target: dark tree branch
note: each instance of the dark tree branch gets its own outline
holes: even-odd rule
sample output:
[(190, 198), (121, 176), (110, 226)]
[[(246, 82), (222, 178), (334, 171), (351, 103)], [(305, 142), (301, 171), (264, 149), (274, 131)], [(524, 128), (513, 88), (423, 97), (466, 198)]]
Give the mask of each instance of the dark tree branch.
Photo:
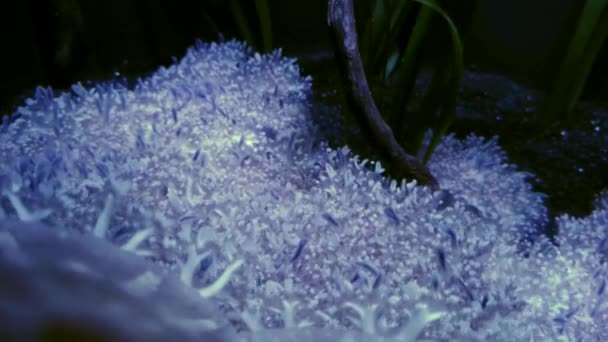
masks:
[(353, 4), (352, 0), (328, 0), (328, 24), (332, 32), (335, 48), (339, 53), (339, 61), (349, 87), (349, 98), (352, 103), (355, 114), (361, 126), (369, 132), (380, 154), (386, 157), (390, 164), (388, 170), (391, 176), (396, 179), (416, 179), (419, 184), (428, 186), (435, 190), (439, 190), (439, 184), (419, 159), (406, 153), (397, 141), (391, 129), (383, 119), (374, 101), (367, 82), (363, 65), (358, 48)]

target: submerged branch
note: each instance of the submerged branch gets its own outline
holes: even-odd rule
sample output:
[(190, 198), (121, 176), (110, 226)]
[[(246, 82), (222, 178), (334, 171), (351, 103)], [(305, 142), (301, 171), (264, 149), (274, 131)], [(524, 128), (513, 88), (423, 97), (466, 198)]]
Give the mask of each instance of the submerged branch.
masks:
[(390, 176), (396, 179), (416, 179), (419, 184), (428, 186), (435, 190), (439, 190), (439, 184), (426, 167), (419, 159), (406, 153), (396, 139), (391, 129), (382, 117), (374, 101), (368, 85), (362, 61), (358, 50), (356, 29), (353, 4), (352, 0), (328, 0), (328, 24), (332, 32), (335, 48), (339, 53), (339, 60), (349, 88), (349, 97), (359, 124), (370, 133), (376, 148), (380, 154), (386, 157), (390, 164), (388, 169)]

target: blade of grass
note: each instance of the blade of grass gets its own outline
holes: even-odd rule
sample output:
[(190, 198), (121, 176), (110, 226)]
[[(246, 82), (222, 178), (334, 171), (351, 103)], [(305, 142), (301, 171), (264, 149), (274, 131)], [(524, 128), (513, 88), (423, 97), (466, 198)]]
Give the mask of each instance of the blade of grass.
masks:
[(574, 79), (571, 84), (571, 91), (569, 92), (568, 101), (566, 104), (567, 112), (572, 115), (574, 107), (580, 97), (597, 56), (608, 35), (608, 11), (604, 10), (604, 13), (586, 47), (586, 52), (581, 59), (580, 66), (580, 71), (576, 74)]
[[(608, 4), (608, 0), (588, 0), (585, 5), (579, 19), (577, 27), (562, 63), (556, 80), (550, 88), (546, 96), (541, 113), (545, 119), (550, 119), (554, 114), (561, 113), (570, 113), (579, 96), (591, 66), (589, 65), (580, 65), (583, 59), (587, 59), (587, 64), (592, 64), (597, 54), (590, 54), (588, 49), (594, 49), (589, 44), (592, 39), (601, 18)], [(606, 34), (599, 30), (599, 32), (594, 40), (603, 42)], [(587, 72), (580, 72), (587, 70)]]
[(388, 0), (376, 0), (370, 5), (370, 14), (366, 18), (363, 12), (363, 20), (366, 20), (366, 24), (362, 34), (360, 49), (362, 58), (365, 64), (366, 70), (370, 75), (380, 76), (384, 76), (388, 57), (396, 55), (399, 59), (402, 53), (397, 40), (400, 33), (406, 28), (403, 24), (412, 6), (412, 0), (406, 0), (390, 1)]
[[(367, 22), (367, 23), (360, 46), (363, 53), (362, 57), (364, 62), (368, 67), (373, 65), (373, 61), (369, 58), (374, 54), (373, 50), (377, 49), (382, 43), (382, 40), (386, 38), (380, 34), (383, 30), (386, 22), (386, 16), (384, 6), (384, 0), (377, 0), (373, 2), (371, 16)], [(373, 70), (368, 70), (368, 72), (373, 72)]]
[(406, 44), (399, 44), (399, 36), (408, 28), (405, 24), (407, 18), (415, 7), (412, 1), (400, 1), (394, 11), (390, 22), (388, 32), (384, 35), (387, 43), (377, 49), (375, 58), (376, 66), (379, 70), (387, 71), (388, 56), (395, 56), (396, 59), (393, 68), (391, 68), (390, 73), (385, 73), (384, 80), (387, 81), (391, 78), (395, 70), (399, 67), (405, 48)]
[(400, 53), (398, 49), (397, 49), (387, 58), (386, 62), (384, 76), (384, 81), (387, 81), (390, 77), (397, 66), (399, 57), (400, 57)]
[(264, 51), (269, 51), (273, 48), (272, 35), (272, 31), (270, 10), (268, 4), (268, 0), (256, 0), (255, 5), (260, 25), (261, 30), (262, 42), (262, 46)]
[(411, 7), (412, 1), (407, 1), (399, 0), (401, 1), (397, 1), (394, 7), (391, 12), (392, 12), (392, 17), (391, 15), (389, 30), (391, 31), (395, 30), (397, 24), (402, 24), (403, 22), (402, 18), (403, 14), (407, 13), (409, 7), (410, 9)]
[[(384, 28), (378, 33), (381, 37), (378, 45), (373, 48), (373, 57), (371, 60), (373, 67), (376, 73), (381, 75), (386, 69), (387, 57), (393, 55), (396, 51), (397, 59), (394, 70), (400, 65), (400, 61), (405, 49), (406, 44), (400, 44), (399, 39), (403, 32), (409, 28), (406, 24), (407, 17), (415, 7), (412, 1), (400, 1), (398, 6), (391, 8), (392, 15), (390, 19), (386, 18), (384, 24)], [(392, 72), (384, 78), (387, 80), (392, 74)]]
[(454, 64), (450, 73), (450, 81), (447, 88), (447, 96), (444, 100), (443, 104), (440, 109), (439, 119), (435, 125), (429, 145), (426, 150), (423, 159), (423, 163), (426, 164), (446, 133), (456, 116), (456, 111), (460, 81), (462, 77), (462, 71), (459, 72)]
[(434, 127), (439, 119), (439, 114), (442, 108), (444, 101), (444, 94), (448, 91), (450, 82), (450, 56), (443, 56), (440, 61), (435, 67), (432, 73), (432, 77), (421, 106), (420, 113), (412, 118), (413, 122), (407, 122), (409, 130), (405, 130), (408, 146), (413, 154), (420, 155), (420, 151), (426, 133), (429, 129)]
[(401, 59), (400, 64), (395, 72), (396, 81), (395, 84), (395, 89), (401, 93), (400, 99), (397, 103), (396, 111), (389, 114), (388, 123), (391, 127), (402, 127), (405, 118), (399, 118), (397, 113), (404, 113), (412, 93), (419, 68), (419, 56), (423, 45), (424, 39), (430, 27), (432, 16), (434, 11), (428, 6), (422, 6), (419, 11), (416, 20), (412, 33), (408, 41), (407, 46)]
[(238, 0), (230, 0), (229, 3), (231, 10), (232, 11), (240, 34), (243, 39), (252, 47), (257, 50), (258, 47), (254, 40), (251, 30), (249, 26), (243, 9)]
[(436, 0), (414, 0), (433, 10), (442, 17), (448, 26), (451, 38), (451, 54), (450, 73), (447, 96), (444, 94), (443, 104), (441, 108), (439, 120), (436, 125), (429, 146), (425, 152), (423, 159), (423, 164), (427, 162), (449, 127), (455, 118), (455, 114), (458, 98), (459, 88), (464, 68), (463, 64), (463, 48), (458, 29), (449, 16), (440, 6)]

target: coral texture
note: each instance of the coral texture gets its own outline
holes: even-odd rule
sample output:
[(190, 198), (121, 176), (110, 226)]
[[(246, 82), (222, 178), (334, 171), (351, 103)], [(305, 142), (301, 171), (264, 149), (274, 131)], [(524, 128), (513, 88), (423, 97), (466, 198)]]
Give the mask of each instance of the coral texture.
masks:
[(444, 190), (434, 193), (413, 183), (386, 178), (379, 162), (362, 160), (346, 147), (328, 147), (313, 120), (315, 107), (310, 104), (311, 78), (301, 76), (295, 61), (280, 56), (280, 51), (265, 55), (254, 54), (244, 45), (234, 41), (222, 44), (196, 44), (181, 61), (142, 80), (132, 90), (113, 82), (88, 89), (76, 84), (70, 93), (57, 94), (42, 88), (0, 128), (0, 274), (13, 278), (18, 286), (0, 285), (0, 319), (15, 322), (0, 335), (14, 338), (57, 332), (48, 327), (59, 322), (99, 334), (109, 329), (124, 339), (157, 338), (260, 341), (282, 340), (411, 341), (418, 339), (453, 341), (608, 340), (605, 294), (608, 212), (605, 199), (598, 199), (598, 210), (586, 219), (559, 218), (560, 235), (555, 246), (540, 234), (548, 219), (542, 194), (534, 193), (526, 180), (529, 176), (510, 165), (496, 141), (472, 136), (463, 141), (447, 136), (428, 165)]

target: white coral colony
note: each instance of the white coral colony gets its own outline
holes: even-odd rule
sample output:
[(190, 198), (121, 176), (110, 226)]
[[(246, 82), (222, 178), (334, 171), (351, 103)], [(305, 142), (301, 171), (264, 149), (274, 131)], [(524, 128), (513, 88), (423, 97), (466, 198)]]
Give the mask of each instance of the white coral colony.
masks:
[(301, 77), (296, 63), (277, 52), (266, 55), (254, 54), (242, 43), (196, 44), (179, 63), (159, 70), (130, 89), (111, 82), (88, 89), (76, 84), (70, 93), (57, 94), (43, 87), (0, 128), (0, 274), (4, 280), (0, 292), (0, 335), (9, 339), (36, 339), (58, 317), (83, 330), (122, 340), (339, 341), (608, 341), (608, 305), (605, 297), (608, 212), (602, 205), (587, 219), (560, 218), (559, 248), (545, 240), (539, 232), (547, 218), (542, 195), (533, 192), (524, 174), (508, 163), (496, 140), (445, 138), (428, 165), (444, 190), (434, 193), (406, 181), (386, 179), (381, 163), (362, 161), (346, 147), (334, 149), (321, 142), (311, 118), (311, 79)]

